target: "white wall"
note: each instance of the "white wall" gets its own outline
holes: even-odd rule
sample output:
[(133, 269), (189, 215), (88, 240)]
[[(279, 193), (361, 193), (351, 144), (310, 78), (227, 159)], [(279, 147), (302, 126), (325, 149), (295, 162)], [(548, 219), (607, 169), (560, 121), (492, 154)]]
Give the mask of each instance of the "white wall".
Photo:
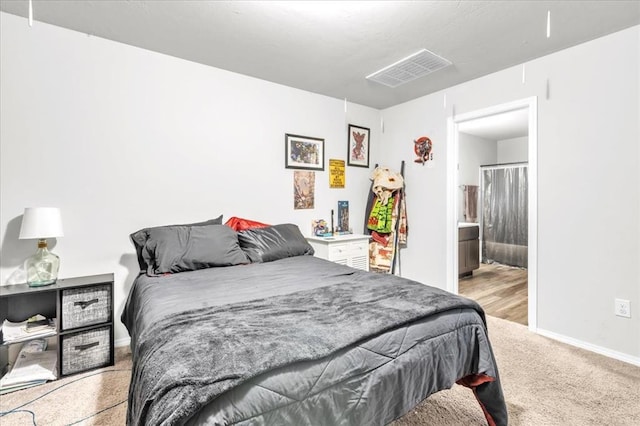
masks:
[[(442, 107), (443, 101), (440, 95), (439, 102), (434, 102), (435, 97), (425, 97), (382, 111), (384, 127), (380, 149), (380, 158), (385, 158), (381, 164), (397, 169), (403, 160), (405, 163), (405, 177), (408, 231), (408, 240), (407, 247), (400, 250), (401, 275), (420, 282), (444, 288), (446, 287), (446, 250), (444, 249), (446, 240), (446, 205), (445, 201), (446, 175), (446, 127), (441, 124), (446, 122), (446, 114)], [(426, 165), (413, 161), (417, 158), (413, 150), (414, 140), (422, 136), (428, 136), (432, 142), (433, 161), (428, 161)]]
[[(636, 26), (626, 30), (526, 63), (526, 82), (522, 82), (522, 66), (514, 67), (384, 110), (385, 129), (381, 149), (382, 157), (393, 163), (412, 158), (411, 140), (426, 134), (434, 143), (437, 165), (429, 169), (412, 163), (407, 173), (409, 248), (402, 253), (403, 275), (445, 288), (446, 284), (446, 169), (447, 117), (533, 96), (538, 96), (538, 328), (626, 357), (640, 363), (640, 181), (640, 83), (640, 27)], [(632, 319), (614, 316), (614, 298), (631, 299)], [(442, 107), (445, 93), (448, 105)]]
[[(480, 182), (479, 175), (479, 170), (480, 166), (485, 165), (496, 164), (498, 156), (498, 146), (497, 141), (484, 139), (480, 137), (464, 133), (459, 133), (458, 171), (458, 185), (474, 185), (479, 186)], [(458, 188), (457, 192), (458, 208), (458, 222), (469, 222), (464, 216), (464, 193), (462, 188)]]
[[(293, 211), (293, 171), (284, 167), (284, 133), (292, 133), (325, 138), (325, 165), (330, 158), (346, 159), (347, 147), (346, 122), (371, 128), (372, 165), (378, 151), (380, 111), (350, 103), (345, 118), (344, 101), (305, 92), (37, 22), (30, 29), (25, 19), (0, 12), (0, 88), (0, 151), (1, 155), (0, 236), (2, 243), (0, 283), (5, 284), (10, 276), (35, 249), (35, 241), (18, 241), (22, 212), (26, 206), (53, 206), (62, 208), (65, 236), (59, 239), (53, 251), (61, 256), (61, 277), (115, 272), (115, 310), (118, 319), (128, 291), (138, 269), (129, 234), (145, 226), (198, 221), (219, 216), (241, 216), (269, 223), (294, 222), (308, 235), (312, 218), (328, 218), (339, 200), (349, 200), (353, 228), (362, 228), (370, 169), (346, 167), (346, 189), (328, 189), (328, 171), (316, 173), (316, 209)], [(126, 329), (116, 320), (116, 340), (127, 338)]]
[(497, 163), (500, 164), (522, 162), (528, 162), (528, 136), (515, 138), (500, 140), (497, 141)]

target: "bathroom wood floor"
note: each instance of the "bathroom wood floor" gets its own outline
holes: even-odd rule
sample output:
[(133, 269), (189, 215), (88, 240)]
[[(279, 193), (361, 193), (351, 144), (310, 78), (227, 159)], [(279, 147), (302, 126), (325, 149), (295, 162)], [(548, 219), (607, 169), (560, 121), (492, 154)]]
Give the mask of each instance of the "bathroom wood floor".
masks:
[(488, 315), (519, 323), (528, 326), (527, 270), (503, 265), (489, 265), (481, 263), (479, 269), (473, 271), (473, 275), (459, 279), (459, 294), (474, 300), (480, 304)]

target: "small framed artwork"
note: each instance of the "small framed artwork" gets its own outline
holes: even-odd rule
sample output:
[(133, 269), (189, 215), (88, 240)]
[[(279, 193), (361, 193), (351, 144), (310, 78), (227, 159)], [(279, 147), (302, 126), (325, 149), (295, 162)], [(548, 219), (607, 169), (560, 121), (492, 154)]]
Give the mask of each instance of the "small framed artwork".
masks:
[(294, 210), (303, 209), (313, 209), (315, 202), (315, 172), (311, 171), (302, 171), (296, 170), (294, 173)]
[(293, 169), (303, 169), (324, 171), (324, 139), (297, 135), (287, 133), (285, 136), (285, 167)]
[(371, 129), (350, 124), (348, 126), (348, 166), (369, 167), (370, 130)]

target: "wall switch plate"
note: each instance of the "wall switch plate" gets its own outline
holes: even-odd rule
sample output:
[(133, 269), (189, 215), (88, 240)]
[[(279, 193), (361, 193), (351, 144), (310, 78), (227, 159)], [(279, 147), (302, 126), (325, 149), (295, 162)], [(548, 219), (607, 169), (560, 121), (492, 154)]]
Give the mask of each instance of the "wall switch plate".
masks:
[(629, 318), (631, 317), (630, 306), (630, 302), (629, 300), (619, 299), (615, 299), (615, 315), (617, 316)]

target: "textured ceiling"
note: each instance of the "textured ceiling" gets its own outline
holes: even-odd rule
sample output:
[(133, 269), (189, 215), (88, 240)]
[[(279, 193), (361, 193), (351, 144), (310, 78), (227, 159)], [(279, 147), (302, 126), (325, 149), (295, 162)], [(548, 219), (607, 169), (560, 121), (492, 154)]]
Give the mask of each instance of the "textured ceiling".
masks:
[[(640, 1), (466, 1), (288, 2), (160, 1), (59, 1), (33, 0), (34, 26), (39, 21), (297, 88), (377, 108), (385, 108), (632, 26), (640, 24)], [(365, 76), (425, 48), (451, 61), (453, 65), (398, 87), (391, 88), (366, 80)], [(28, 0), (0, 0), (0, 11), (27, 17)], [(547, 11), (551, 11), (551, 38), (546, 37)]]

